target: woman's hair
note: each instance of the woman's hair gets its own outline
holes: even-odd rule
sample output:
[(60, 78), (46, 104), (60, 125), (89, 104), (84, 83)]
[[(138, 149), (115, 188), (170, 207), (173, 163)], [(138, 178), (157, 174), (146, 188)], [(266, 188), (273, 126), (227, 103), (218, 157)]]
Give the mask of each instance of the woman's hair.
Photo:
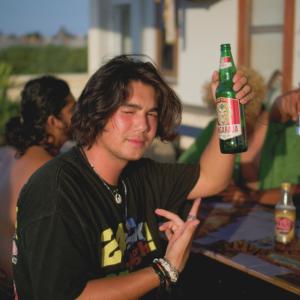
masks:
[[(238, 68), (247, 76), (248, 83), (251, 87), (254, 94), (254, 99), (246, 104), (245, 105), (245, 112), (247, 119), (251, 121), (255, 121), (262, 109), (262, 107), (266, 98), (267, 87), (264, 79), (261, 74), (257, 71), (253, 69), (241, 66), (243, 67)], [(210, 82), (205, 82), (202, 88), (203, 94), (203, 101), (207, 104), (209, 108), (215, 110), (215, 106), (214, 99), (212, 95), (211, 87)]]
[(98, 134), (102, 132), (108, 120), (119, 107), (126, 102), (130, 94), (130, 83), (134, 81), (140, 81), (153, 87), (155, 92), (158, 108), (158, 127), (156, 135), (162, 140), (172, 140), (176, 135), (176, 130), (181, 121), (181, 116), (182, 108), (180, 100), (176, 94), (166, 83), (153, 64), (149, 62), (145, 62), (133, 55), (120, 55), (110, 60), (94, 73), (87, 83), (80, 96), (76, 104), (74, 113), (72, 119), (72, 129), (73, 137), (79, 146), (86, 146), (90, 147), (94, 142)]
[(5, 136), (7, 144), (15, 147), (19, 156), (22, 156), (30, 146), (37, 145), (42, 145), (46, 148), (49, 146), (47, 142), (48, 135), (45, 128), (48, 117), (51, 115), (58, 117), (61, 111), (67, 103), (66, 97), (71, 93), (68, 84), (64, 81), (51, 76), (45, 76), (28, 81), (21, 93), (21, 112), (19, 116), (12, 117), (6, 124), (5, 129)]
[(254, 99), (246, 104), (245, 105), (245, 111), (246, 119), (251, 123), (255, 123), (257, 118), (260, 114), (263, 108), (264, 103), (266, 99), (267, 90), (267, 86), (265, 81), (261, 74), (257, 71), (253, 69), (244, 67), (241, 67), (240, 70), (244, 72), (248, 79), (248, 83), (251, 87), (254, 94)]

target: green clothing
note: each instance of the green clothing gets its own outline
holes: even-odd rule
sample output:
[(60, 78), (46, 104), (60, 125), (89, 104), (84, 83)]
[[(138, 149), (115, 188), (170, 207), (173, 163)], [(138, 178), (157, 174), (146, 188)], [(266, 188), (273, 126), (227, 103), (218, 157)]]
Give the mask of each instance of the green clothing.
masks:
[[(297, 136), (295, 130), (295, 125), (292, 121), (284, 124), (280, 123), (271, 122), (268, 127), (261, 153), (259, 172), (260, 189), (265, 190), (275, 188), (279, 188), (282, 182), (286, 181), (295, 184), (300, 184), (300, 137)], [(213, 119), (207, 126), (196, 140), (179, 158), (179, 162), (188, 163), (196, 163), (207, 145), (213, 133), (214, 127), (216, 123), (216, 119)], [(237, 154), (233, 176), (238, 186), (241, 179), (238, 173), (239, 167), (239, 156)]]
[(261, 155), (259, 176), (260, 182), (260, 189), (263, 190), (280, 187), (280, 184), (285, 181), (295, 184), (300, 184), (300, 137), (296, 135), (295, 127), (295, 123), (289, 122), (284, 124), (278, 123), (270, 123), (268, 129), (262, 150)]
[(209, 142), (214, 130), (216, 122), (216, 119), (213, 119), (213, 120), (209, 122), (207, 126), (202, 130), (200, 135), (198, 136), (196, 140), (187, 150), (182, 153), (178, 160), (179, 162), (184, 163), (194, 163), (198, 162), (199, 158), (203, 152), (205, 148), (208, 143)]

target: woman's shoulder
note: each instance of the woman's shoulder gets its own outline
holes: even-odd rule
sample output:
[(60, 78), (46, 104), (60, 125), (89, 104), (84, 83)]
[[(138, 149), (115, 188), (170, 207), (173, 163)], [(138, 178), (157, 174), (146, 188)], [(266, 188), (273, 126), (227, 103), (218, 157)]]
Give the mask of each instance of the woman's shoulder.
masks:
[(29, 148), (28, 149), (24, 155), (20, 158), (20, 162), (22, 161), (23, 164), (28, 166), (29, 169), (36, 169), (40, 167), (53, 158), (43, 147), (39, 146), (33, 146)]

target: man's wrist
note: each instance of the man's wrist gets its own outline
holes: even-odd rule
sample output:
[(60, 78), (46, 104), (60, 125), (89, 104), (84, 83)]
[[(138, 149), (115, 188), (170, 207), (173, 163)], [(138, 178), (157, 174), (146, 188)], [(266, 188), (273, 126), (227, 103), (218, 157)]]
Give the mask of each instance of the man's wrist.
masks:
[(168, 290), (168, 289), (178, 281), (179, 277), (179, 271), (170, 263), (168, 259), (164, 258), (155, 258), (153, 261), (152, 266), (155, 272), (158, 276), (160, 281), (160, 287), (162, 287)]

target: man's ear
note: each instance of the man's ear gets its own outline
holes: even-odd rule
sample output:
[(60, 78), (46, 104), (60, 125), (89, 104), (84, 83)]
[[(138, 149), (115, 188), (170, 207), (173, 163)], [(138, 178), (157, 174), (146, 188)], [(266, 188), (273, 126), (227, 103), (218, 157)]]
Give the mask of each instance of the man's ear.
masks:
[(59, 129), (63, 128), (63, 122), (53, 115), (50, 115), (47, 120), (47, 128), (52, 129)]

